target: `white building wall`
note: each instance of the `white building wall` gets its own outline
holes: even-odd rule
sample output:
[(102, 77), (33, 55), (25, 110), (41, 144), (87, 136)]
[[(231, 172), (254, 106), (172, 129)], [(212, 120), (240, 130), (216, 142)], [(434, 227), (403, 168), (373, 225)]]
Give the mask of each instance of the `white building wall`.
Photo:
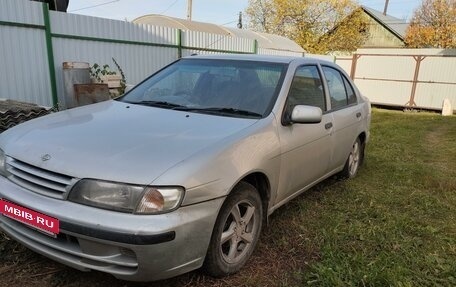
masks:
[(303, 57), (303, 53), (290, 51), (281, 50), (269, 49), (262, 48), (258, 48), (258, 54), (263, 55), (283, 56), (284, 56)]

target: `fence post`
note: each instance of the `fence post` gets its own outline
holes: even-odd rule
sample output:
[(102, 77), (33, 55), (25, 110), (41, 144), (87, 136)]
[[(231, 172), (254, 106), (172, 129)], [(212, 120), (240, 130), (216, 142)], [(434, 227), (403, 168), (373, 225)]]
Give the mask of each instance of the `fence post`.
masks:
[(419, 56), (413, 56), (413, 57), (416, 62), (414, 76), (412, 85), (411, 94), (409, 101), (405, 105), (411, 108), (418, 106), (416, 105), (415, 98), (418, 81), (421, 63), (426, 57), (421, 55)]
[(177, 41), (178, 57), (179, 59), (182, 58), (182, 30), (180, 29), (178, 29), (176, 33)]
[(353, 81), (355, 80), (355, 76), (356, 72), (357, 64), (358, 59), (362, 56), (358, 54), (353, 54), (352, 60), (352, 64), (351, 68), (350, 77)]
[(254, 43), (254, 47), (252, 48), (254, 48), (253, 52), (254, 54), (258, 54), (258, 42), (255, 38)]
[(54, 58), (51, 29), (49, 10), (48, 3), (42, 3), (45, 32), (46, 43), (48, 62), (50, 79), (52, 98), (53, 107), (58, 109), (58, 102), (57, 91), (56, 78)]

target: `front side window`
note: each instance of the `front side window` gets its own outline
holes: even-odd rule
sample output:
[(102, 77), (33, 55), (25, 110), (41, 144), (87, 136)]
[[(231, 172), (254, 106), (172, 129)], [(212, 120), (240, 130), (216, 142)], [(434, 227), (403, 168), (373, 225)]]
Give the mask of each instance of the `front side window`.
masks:
[(250, 61), (207, 59), (183, 59), (165, 68), (148, 79), (119, 100), (130, 103), (148, 105), (165, 108), (195, 112), (217, 114), (228, 116), (263, 117), (269, 113), (280, 89), (287, 66), (287, 64)]
[(295, 105), (306, 105), (311, 106), (318, 107), (322, 109), (322, 111), (326, 111), (325, 95), (324, 94), (322, 81), (317, 66), (304, 66), (298, 68), (293, 79), (291, 87), (289, 93), (287, 103), (287, 111), (291, 112)]

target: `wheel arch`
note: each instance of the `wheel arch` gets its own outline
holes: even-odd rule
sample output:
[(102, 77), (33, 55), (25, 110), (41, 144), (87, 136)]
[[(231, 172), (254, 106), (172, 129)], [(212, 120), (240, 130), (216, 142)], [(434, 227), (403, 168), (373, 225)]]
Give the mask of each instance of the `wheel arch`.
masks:
[(358, 136), (359, 140), (360, 139), (362, 145), (363, 143), (363, 146), (366, 142), (367, 137), (366, 132), (362, 131), (364, 132), (361, 132)]
[[(271, 198), (271, 187), (269, 179), (266, 174), (262, 172), (257, 171), (246, 175), (238, 181), (238, 182), (235, 186), (240, 182), (246, 182), (250, 184), (255, 187), (259, 194), (262, 202), (263, 212), (263, 220), (267, 225), (269, 203)], [(235, 188), (233, 187), (232, 191)]]
[(364, 162), (364, 152), (366, 144), (367, 136), (366, 132), (364, 131), (360, 133), (358, 137), (360, 139), (361, 145), (361, 155), (360, 164), (363, 164)]

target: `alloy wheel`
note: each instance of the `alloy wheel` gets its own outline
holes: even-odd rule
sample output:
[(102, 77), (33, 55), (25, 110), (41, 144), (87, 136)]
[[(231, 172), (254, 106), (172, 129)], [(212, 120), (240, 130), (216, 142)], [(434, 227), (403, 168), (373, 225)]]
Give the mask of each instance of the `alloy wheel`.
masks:
[(256, 234), (259, 228), (259, 219), (256, 214), (254, 205), (247, 200), (243, 200), (234, 205), (231, 210), (226, 219), (220, 241), (220, 250), (223, 260), (230, 264), (236, 263), (242, 260), (251, 248)]
[(353, 177), (356, 173), (358, 169), (359, 165), (360, 155), (360, 146), (359, 141), (355, 141), (351, 152), (349, 158), (349, 163), (348, 161), (349, 166), (349, 169), (350, 177)]

